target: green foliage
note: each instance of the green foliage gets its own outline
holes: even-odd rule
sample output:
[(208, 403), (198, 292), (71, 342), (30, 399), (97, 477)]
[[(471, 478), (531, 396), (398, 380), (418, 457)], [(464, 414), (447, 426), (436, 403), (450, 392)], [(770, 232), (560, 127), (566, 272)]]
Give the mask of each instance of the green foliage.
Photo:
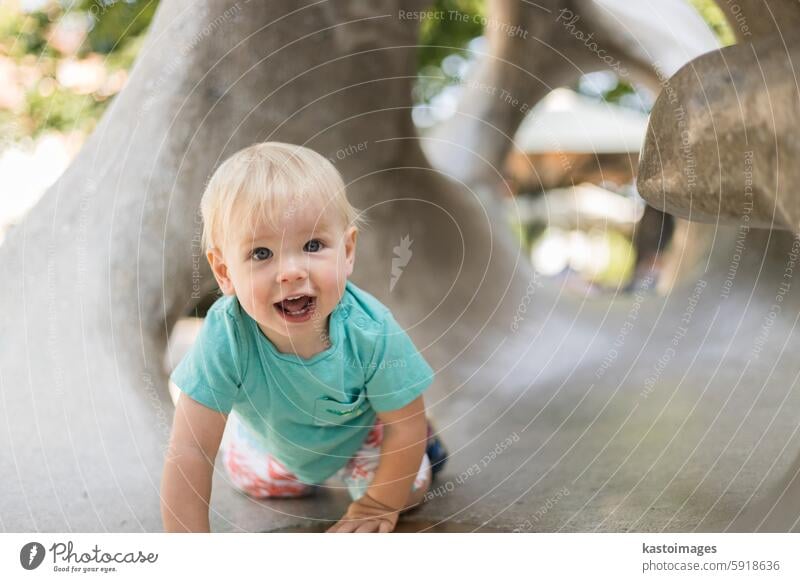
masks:
[(45, 12), (35, 12), (27, 15), (18, 12), (7, 6), (0, 5), (0, 44), (4, 53), (12, 57), (20, 58), (28, 54), (46, 55), (52, 52), (48, 50), (46, 34), (50, 24), (49, 15)]
[(81, 0), (78, 4), (78, 9), (89, 13), (94, 20), (94, 24), (88, 35), (88, 50), (104, 54), (108, 54), (122, 49), (126, 43), (142, 35), (148, 28), (158, 4), (158, 0)]
[(146, 37), (146, 32), (142, 32), (136, 36), (131, 37), (124, 43), (113, 51), (107, 54), (105, 60), (106, 64), (110, 70), (130, 70), (143, 44)]
[(75, 130), (89, 130), (104, 109), (104, 103), (95, 101), (91, 95), (79, 95), (58, 86), (52, 94), (44, 96), (36, 89), (28, 93), (27, 106), (24, 118), (28, 124), (28, 129), (33, 134), (49, 129), (65, 132)]
[(735, 36), (724, 14), (713, 0), (688, 0), (692, 4), (711, 28), (719, 41), (724, 46), (728, 46), (735, 43)]
[(619, 103), (627, 95), (631, 95), (635, 94), (635, 89), (627, 82), (620, 80), (616, 86), (603, 94), (603, 100), (612, 103)]
[[(20, 73), (17, 84), (8, 90), (10, 95), (24, 90), (25, 102), (10, 109), (0, 108), (0, 141), (5, 142), (36, 135), (48, 130), (90, 132), (110, 101), (107, 85), (89, 93), (58, 84), (58, 68), (64, 63), (101, 62), (107, 79), (117, 71), (126, 71), (130, 69), (141, 46), (158, 4), (158, 0), (51, 0), (38, 10), (26, 13), (7, 5), (0, 5), (0, 58), (5, 56), (13, 61)], [(74, 54), (62, 54), (63, 46), (51, 41), (53, 33), (66, 22), (83, 26), (83, 32), (78, 31), (78, 43), (84, 34), (82, 43)]]
[(457, 57), (464, 62), (474, 57), (464, 50), (471, 41), (483, 33), (483, 20), (485, 16), (485, 0), (436, 0), (428, 10), (429, 17), (421, 21), (418, 54), (418, 79), (413, 91), (413, 98), (416, 103), (429, 103), (448, 86), (461, 82), (457, 75), (446, 72), (442, 65), (449, 56)]
[(445, 57), (466, 47), (469, 41), (483, 34), (483, 27), (481, 20), (485, 15), (485, 0), (435, 0), (428, 12), (443, 14), (443, 18), (430, 18), (423, 20), (421, 24), (419, 41), (420, 47), (418, 54), (420, 71), (429, 66), (438, 67)]

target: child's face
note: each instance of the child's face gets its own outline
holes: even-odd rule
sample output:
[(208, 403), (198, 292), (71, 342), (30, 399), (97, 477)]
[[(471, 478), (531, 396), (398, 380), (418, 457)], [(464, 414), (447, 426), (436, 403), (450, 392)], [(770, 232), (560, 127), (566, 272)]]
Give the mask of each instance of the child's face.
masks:
[[(236, 295), (243, 308), (282, 352), (299, 346), (324, 345), (327, 337), (319, 338), (322, 329), (327, 334), (327, 318), (341, 299), (347, 278), (352, 274), (355, 254), (356, 227), (345, 228), (342, 220), (320, 204), (308, 203), (286, 213), (279, 222), (281, 228), (274, 232), (265, 222), (238, 235), (230, 236), (221, 252), (216, 249), (209, 251), (208, 259), (223, 293)], [(286, 299), (302, 297), (289, 303)]]

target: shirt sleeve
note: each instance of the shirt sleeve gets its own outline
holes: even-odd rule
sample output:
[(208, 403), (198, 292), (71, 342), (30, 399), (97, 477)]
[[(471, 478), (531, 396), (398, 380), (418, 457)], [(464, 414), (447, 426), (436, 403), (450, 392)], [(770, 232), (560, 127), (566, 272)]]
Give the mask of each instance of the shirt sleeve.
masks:
[(238, 335), (234, 318), (223, 311), (211, 309), (208, 313), (196, 340), (192, 347), (172, 373), (171, 379), (180, 390), (194, 400), (212, 409), (226, 414), (230, 412), (242, 386), (242, 377), (240, 362), (241, 345)]
[(408, 335), (388, 312), (382, 329), (375, 338), (375, 350), (366, 374), (366, 393), (372, 407), (376, 412), (386, 412), (399, 409), (411, 403), (430, 386), (434, 378), (434, 372), (416, 348)]

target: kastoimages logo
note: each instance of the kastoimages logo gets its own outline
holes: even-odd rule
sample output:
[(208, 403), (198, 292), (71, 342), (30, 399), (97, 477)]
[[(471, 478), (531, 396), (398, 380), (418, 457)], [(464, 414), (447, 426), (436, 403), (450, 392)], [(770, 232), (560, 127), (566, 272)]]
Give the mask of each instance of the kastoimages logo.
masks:
[(32, 570), (41, 565), (45, 557), (45, 549), (43, 545), (37, 542), (29, 542), (23, 546), (20, 552), (20, 562), (23, 568), (27, 570)]

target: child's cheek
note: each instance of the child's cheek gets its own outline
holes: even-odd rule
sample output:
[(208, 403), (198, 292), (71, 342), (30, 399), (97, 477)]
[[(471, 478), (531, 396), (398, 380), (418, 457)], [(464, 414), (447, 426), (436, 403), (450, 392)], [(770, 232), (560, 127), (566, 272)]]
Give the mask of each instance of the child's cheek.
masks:
[(344, 285), (347, 280), (347, 271), (336, 264), (336, 268), (329, 271), (326, 278), (326, 282), (331, 292), (336, 292), (339, 290), (344, 289)]

